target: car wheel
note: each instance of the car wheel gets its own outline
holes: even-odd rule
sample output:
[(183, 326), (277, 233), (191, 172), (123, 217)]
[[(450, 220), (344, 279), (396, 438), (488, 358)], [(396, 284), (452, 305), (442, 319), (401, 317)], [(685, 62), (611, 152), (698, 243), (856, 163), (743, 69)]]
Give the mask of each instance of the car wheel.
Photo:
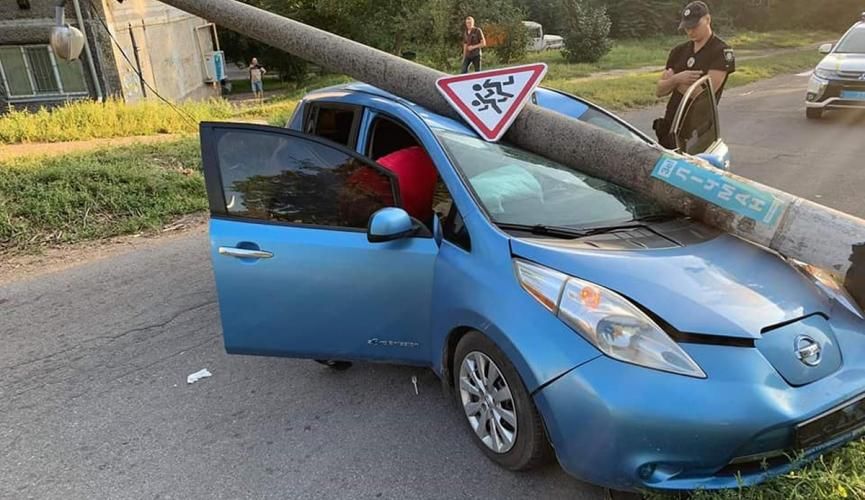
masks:
[(463, 337), (456, 348), (454, 373), (455, 395), (476, 443), (487, 456), (499, 465), (511, 470), (527, 470), (547, 462), (552, 456), (552, 450), (548, 441), (540, 415), (514, 367), (500, 349), (490, 340), (478, 332), (470, 332)]
[(343, 371), (349, 369), (352, 365), (352, 363), (347, 361), (325, 360), (315, 360), (316, 362), (326, 366), (334, 370), (339, 371)]
[(821, 119), (823, 115), (823, 109), (819, 108), (806, 108), (806, 115), (807, 119)]

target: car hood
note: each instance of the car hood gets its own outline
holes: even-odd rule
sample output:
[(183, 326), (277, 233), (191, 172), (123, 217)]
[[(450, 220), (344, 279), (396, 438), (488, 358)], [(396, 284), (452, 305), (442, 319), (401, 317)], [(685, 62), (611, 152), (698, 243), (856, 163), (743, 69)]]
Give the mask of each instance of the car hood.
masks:
[(818, 66), (818, 69), (830, 71), (861, 72), (865, 72), (865, 54), (830, 54), (823, 59)]
[(643, 250), (615, 250), (593, 249), (585, 240), (511, 239), (513, 256), (524, 258), (614, 290), (654, 313), (679, 331), (694, 334), (759, 339), (764, 328), (782, 324), (819, 312), (828, 314), (830, 307), (827, 297), (808, 279), (775, 254), (727, 234), (712, 233), (710, 237), (684, 243), (670, 243), (683, 239), (673, 238), (662, 245), (645, 245)]

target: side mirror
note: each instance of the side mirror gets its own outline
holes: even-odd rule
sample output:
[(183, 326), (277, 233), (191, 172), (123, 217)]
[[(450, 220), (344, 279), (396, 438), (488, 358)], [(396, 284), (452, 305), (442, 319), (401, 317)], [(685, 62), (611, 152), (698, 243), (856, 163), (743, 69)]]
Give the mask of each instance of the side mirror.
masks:
[(383, 208), (373, 214), (370, 219), (367, 232), (368, 241), (372, 243), (379, 243), (397, 240), (407, 237), (414, 233), (415, 228), (411, 218), (406, 211), (400, 208)]
[(829, 43), (820, 46), (818, 50), (820, 54), (830, 54), (833, 48), (833, 44)]

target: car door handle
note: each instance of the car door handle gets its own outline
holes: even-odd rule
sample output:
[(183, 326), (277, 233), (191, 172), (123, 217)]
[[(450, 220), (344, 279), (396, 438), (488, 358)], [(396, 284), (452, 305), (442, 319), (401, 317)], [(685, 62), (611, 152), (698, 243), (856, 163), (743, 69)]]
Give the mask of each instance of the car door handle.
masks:
[(231, 247), (218, 247), (218, 254), (239, 258), (258, 259), (268, 259), (273, 257), (273, 253), (261, 250), (255, 250)]

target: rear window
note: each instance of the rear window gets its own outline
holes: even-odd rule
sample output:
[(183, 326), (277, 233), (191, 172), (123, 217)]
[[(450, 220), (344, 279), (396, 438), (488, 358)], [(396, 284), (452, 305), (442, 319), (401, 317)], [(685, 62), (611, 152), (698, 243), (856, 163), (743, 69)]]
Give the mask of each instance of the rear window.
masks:
[(313, 104), (307, 118), (306, 132), (316, 136), (324, 138), (352, 149), (356, 143), (357, 126), (359, 122), (360, 109), (348, 106), (330, 106), (322, 104)]

